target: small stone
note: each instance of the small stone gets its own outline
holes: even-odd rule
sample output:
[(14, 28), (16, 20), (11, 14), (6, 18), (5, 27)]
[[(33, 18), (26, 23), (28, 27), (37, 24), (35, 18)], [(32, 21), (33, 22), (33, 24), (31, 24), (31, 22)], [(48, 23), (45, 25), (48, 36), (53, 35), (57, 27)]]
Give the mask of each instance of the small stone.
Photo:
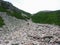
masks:
[(11, 44), (14, 45), (20, 45), (17, 43), (15, 44)]
[(10, 41), (5, 41), (6, 44), (10, 43), (8, 42)]

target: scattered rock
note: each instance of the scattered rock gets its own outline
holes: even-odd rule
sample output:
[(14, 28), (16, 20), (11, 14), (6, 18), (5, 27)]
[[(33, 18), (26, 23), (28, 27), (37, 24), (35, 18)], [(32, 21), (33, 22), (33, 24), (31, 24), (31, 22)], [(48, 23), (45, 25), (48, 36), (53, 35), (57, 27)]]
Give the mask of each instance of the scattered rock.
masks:
[[(60, 41), (58, 41), (60, 39), (59, 37), (60, 37), (60, 32), (59, 31), (60, 31), (60, 27), (57, 26), (54, 26), (54, 25), (49, 25), (49, 24), (37, 24), (37, 23), (33, 23), (30, 19), (29, 21), (21, 20), (21, 19), (17, 19), (18, 18), (12, 17), (12, 16), (8, 16), (6, 13), (1, 13), (1, 15), (0, 16), (4, 19), (4, 23), (6, 24), (2, 28), (0, 28), (0, 35), (1, 37), (0, 37), (0, 40), (2, 40), (2, 43), (0, 44), (5, 45), (5, 44), (8, 44), (8, 45), (53, 45), (54, 44), (54, 45), (60, 44)], [(13, 42), (17, 42), (17, 43), (13, 43)], [(57, 41), (56, 38), (58, 39)], [(55, 44), (56, 42), (57, 44)], [(51, 44), (51, 43), (53, 43)], [(1, 16), (2, 15), (2, 16)], [(6, 40), (6, 41), (5, 40)], [(13, 43), (13, 44), (12, 43)]]

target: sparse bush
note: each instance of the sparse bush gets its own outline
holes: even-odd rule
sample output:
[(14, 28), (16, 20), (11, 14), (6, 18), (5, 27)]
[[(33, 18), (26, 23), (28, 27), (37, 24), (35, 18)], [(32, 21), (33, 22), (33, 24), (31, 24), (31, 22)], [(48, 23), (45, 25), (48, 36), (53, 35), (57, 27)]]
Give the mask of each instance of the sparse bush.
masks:
[(1, 28), (4, 24), (4, 22), (1, 16), (0, 19), (0, 26)]

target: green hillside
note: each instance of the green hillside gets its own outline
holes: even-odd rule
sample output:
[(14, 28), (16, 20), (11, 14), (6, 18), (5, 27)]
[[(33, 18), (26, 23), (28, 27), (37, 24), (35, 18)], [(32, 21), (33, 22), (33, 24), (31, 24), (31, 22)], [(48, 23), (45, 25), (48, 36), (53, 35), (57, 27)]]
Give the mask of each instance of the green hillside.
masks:
[[(17, 8), (10, 3), (8, 2), (3, 1), (2, 3), (1, 1), (0, 12), (5, 12), (9, 15), (13, 16), (19, 19), (25, 19), (24, 15), (23, 17), (22, 14), (23, 13), (27, 15), (31, 15), (31, 14), (23, 11)], [(27, 16), (26, 18), (28, 18)], [(11, 7), (11, 8), (10, 9), (10, 7)]]
[(45, 11), (39, 12), (33, 15), (32, 17), (32, 21), (36, 23), (40, 23), (47, 24), (51, 24), (60, 25), (60, 10), (56, 11)]
[(1, 16), (0, 19), (0, 26), (1, 28), (4, 24), (4, 22)]

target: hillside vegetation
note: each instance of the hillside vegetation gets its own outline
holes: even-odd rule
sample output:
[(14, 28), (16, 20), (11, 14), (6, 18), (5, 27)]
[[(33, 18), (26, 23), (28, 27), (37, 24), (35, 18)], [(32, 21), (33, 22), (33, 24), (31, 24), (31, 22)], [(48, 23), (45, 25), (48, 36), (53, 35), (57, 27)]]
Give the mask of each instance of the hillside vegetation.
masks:
[(1, 3), (0, 10), (1, 12), (5, 12), (9, 15), (13, 16), (19, 19), (26, 19), (24, 18), (30, 19), (28, 17), (22, 16), (22, 12), (23, 13), (27, 15), (31, 15), (31, 14), (23, 11), (17, 8), (10, 3), (5, 1), (2, 1)]
[(0, 19), (0, 26), (1, 28), (4, 24), (4, 22), (1, 16)]
[(51, 24), (60, 25), (60, 10), (56, 11), (52, 11), (44, 12), (46, 11), (39, 12), (33, 15), (32, 17), (32, 21), (36, 23), (40, 23), (47, 24)]

